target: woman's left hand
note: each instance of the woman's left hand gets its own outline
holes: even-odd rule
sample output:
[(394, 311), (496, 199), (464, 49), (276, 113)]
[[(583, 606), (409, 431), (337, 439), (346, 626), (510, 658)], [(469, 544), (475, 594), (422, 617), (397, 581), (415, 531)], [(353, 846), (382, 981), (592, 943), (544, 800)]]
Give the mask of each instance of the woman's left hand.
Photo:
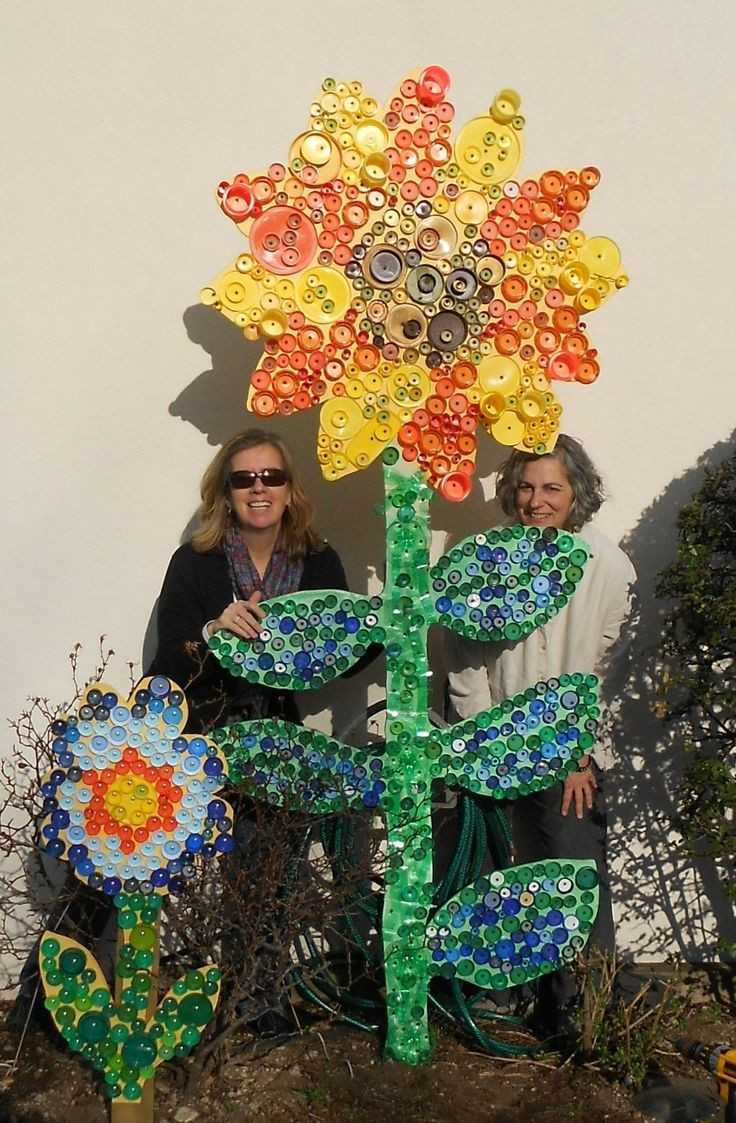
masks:
[(592, 810), (595, 791), (598, 785), (592, 765), (587, 767), (568, 776), (564, 782), (561, 809), (562, 816), (566, 816), (573, 803), (577, 819), (582, 820), (585, 808)]

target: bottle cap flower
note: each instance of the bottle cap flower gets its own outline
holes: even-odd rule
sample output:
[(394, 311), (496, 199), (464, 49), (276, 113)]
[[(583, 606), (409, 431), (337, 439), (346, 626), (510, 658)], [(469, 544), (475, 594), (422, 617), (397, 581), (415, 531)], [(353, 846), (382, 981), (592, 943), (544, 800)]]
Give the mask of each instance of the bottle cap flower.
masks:
[(442, 67), (431, 66), (406, 77), (383, 110), (358, 81), (324, 80), (307, 128), (289, 146), (287, 159), (256, 175), (241, 173), (217, 187), (218, 205), (248, 239), (250, 247), (202, 293), (202, 299), (240, 326), (248, 339), (265, 339), (265, 353), (251, 380), (247, 406), (262, 418), (320, 406), (317, 456), (326, 479), (334, 480), (367, 466), (391, 446), (449, 500), (461, 501), (471, 490), (479, 426), (500, 444), (538, 453), (554, 448), (562, 410), (552, 387), (555, 381), (589, 384), (599, 376), (598, 356), (588, 340), (584, 318), (626, 282), (617, 245), (606, 237), (586, 237), (578, 223), (601, 174), (593, 167), (515, 179), (522, 155), (523, 120), (518, 93), (502, 89), (486, 113), (466, 122), (453, 139), (454, 108), (447, 98), (451, 78)]
[(115, 689), (101, 682), (86, 688), (76, 713), (54, 723), (52, 730), (56, 765), (42, 783), (44, 802), (41, 835), (46, 852), (69, 861), (79, 879), (112, 897), (122, 892), (162, 893), (179, 891), (196, 856), (211, 857), (232, 850), (232, 811), (226, 802), (216, 797), (226, 778), (224, 757), (207, 737), (181, 734), (188, 716), (184, 692), (164, 675), (143, 679), (128, 700), (123, 700)]

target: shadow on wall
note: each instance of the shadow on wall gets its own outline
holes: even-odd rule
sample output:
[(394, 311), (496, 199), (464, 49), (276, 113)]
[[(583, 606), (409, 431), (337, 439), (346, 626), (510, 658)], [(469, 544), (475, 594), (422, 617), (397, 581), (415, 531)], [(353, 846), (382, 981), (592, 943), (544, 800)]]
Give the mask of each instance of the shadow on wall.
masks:
[(733, 907), (722, 891), (713, 863), (684, 855), (679, 846), (679, 836), (671, 829), (675, 792), (683, 766), (683, 741), (677, 726), (662, 724), (653, 710), (660, 692), (662, 671), (657, 648), (668, 603), (655, 597), (656, 576), (675, 559), (677, 547), (676, 516), (702, 484), (706, 468), (714, 468), (735, 450), (736, 434), (702, 455), (695, 466), (673, 481), (643, 513), (638, 523), (622, 543), (639, 573), (639, 621), (627, 664), (609, 685), (610, 703), (617, 708), (616, 737), (616, 762), (608, 784), (612, 833), (608, 850), (614, 865), (613, 882), (621, 947), (637, 958), (655, 960), (674, 952), (689, 960), (715, 959), (718, 943), (736, 942), (736, 920)]

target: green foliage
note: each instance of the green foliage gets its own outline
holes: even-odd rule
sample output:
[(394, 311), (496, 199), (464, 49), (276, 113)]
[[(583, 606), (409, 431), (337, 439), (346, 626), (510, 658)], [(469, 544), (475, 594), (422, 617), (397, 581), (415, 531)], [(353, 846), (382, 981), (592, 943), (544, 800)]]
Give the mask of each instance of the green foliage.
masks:
[(326, 1106), (329, 1102), (330, 1097), (328, 1090), (320, 1086), (312, 1086), (301, 1090), (307, 1106), (312, 1106), (317, 1107)]
[(736, 453), (715, 470), (708, 472), (700, 490), (678, 517), (678, 551), (676, 561), (659, 576), (657, 595), (672, 598), (663, 633), (662, 650), (668, 668), (661, 716), (678, 723), (685, 736), (688, 756), (678, 795), (678, 825), (690, 850), (716, 859), (727, 892), (736, 901), (736, 601)]

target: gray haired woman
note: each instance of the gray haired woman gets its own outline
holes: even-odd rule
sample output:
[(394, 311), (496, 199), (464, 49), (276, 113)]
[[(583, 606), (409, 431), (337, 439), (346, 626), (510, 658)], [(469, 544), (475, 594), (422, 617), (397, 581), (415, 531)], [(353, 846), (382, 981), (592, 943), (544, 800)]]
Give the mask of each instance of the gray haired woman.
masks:
[[(496, 489), (502, 508), (513, 521), (531, 527), (552, 527), (579, 532), (592, 553), (575, 594), (560, 613), (528, 636), (517, 641), (494, 645), (453, 638), (450, 656), (449, 691), (451, 704), (458, 718), (466, 718), (491, 707), (539, 682), (575, 672), (594, 673), (604, 678), (621, 646), (617, 641), (631, 610), (635, 570), (621, 549), (588, 523), (604, 500), (602, 480), (581, 443), (561, 434), (553, 452), (539, 456), (515, 450), (500, 471)], [(516, 800), (512, 811), (515, 857), (521, 863), (561, 857), (596, 860), (600, 879), (600, 905), (590, 944), (612, 954), (616, 946), (606, 854), (606, 815), (604, 793), (604, 770), (610, 763), (610, 746), (601, 740), (592, 753), (581, 758), (576, 772), (548, 789)], [(577, 991), (572, 972), (561, 970), (543, 978), (538, 991), (536, 1023), (544, 1033), (559, 1034), (567, 1031)]]

